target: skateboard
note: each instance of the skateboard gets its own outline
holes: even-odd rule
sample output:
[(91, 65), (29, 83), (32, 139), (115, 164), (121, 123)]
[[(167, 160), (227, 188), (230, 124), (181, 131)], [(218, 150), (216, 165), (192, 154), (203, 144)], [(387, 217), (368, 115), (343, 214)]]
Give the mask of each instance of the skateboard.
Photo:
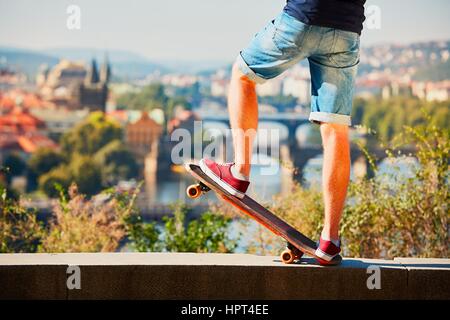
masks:
[(281, 237), (287, 241), (287, 246), (280, 256), (282, 262), (286, 264), (290, 264), (301, 259), (304, 254), (314, 257), (322, 264), (332, 265), (336, 265), (340, 263), (342, 259), (341, 255), (336, 256), (332, 261), (327, 262), (322, 260), (315, 255), (317, 244), (263, 206), (250, 197), (246, 195), (241, 199), (230, 194), (205, 174), (198, 165), (192, 164), (186, 164), (186, 169), (198, 182), (187, 187), (186, 192), (188, 197), (194, 199), (211, 190), (215, 191), (219, 195), (226, 201), (251, 218), (272, 232), (276, 235)]

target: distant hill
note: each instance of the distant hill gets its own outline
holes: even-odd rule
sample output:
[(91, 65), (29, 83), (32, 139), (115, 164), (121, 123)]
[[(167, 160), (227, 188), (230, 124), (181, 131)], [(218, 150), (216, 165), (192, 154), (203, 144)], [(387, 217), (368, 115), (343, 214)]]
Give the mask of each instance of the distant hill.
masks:
[(7, 47), (0, 47), (0, 65), (5, 65), (14, 70), (25, 73), (32, 78), (36, 75), (40, 65), (45, 64), (52, 66), (58, 63), (59, 60), (64, 58), (70, 60), (90, 62), (94, 57), (99, 64), (103, 63), (106, 54), (111, 65), (114, 78), (130, 79), (143, 78), (149, 74), (157, 70), (163, 73), (169, 69), (161, 64), (154, 63), (143, 57), (134, 53), (122, 50), (104, 50), (84, 48), (56, 48), (39, 51), (29, 50)]
[(36, 74), (40, 65), (45, 64), (52, 66), (58, 63), (59, 58), (51, 55), (36, 51), (25, 49), (14, 48), (8, 47), (0, 47), (0, 66), (6, 66), (11, 69), (17, 72), (21, 72), (25, 73), (29, 77), (33, 78)]
[[(0, 46), (0, 67), (5, 66), (16, 71), (23, 72), (32, 78), (36, 75), (40, 65), (45, 64), (53, 67), (61, 58), (88, 62), (94, 57), (100, 65), (107, 55), (112, 67), (113, 79), (128, 80), (141, 79), (154, 72), (158, 71), (164, 74), (170, 72), (188, 74), (209, 75), (214, 73), (221, 68), (229, 70), (231, 61), (227, 62), (208, 60), (191, 61), (175, 60), (164, 60), (154, 61), (133, 52), (125, 50), (108, 50), (88, 48), (72, 48), (68, 47), (52, 48), (38, 51)], [(450, 79), (450, 62), (442, 63), (435, 63), (450, 51), (450, 41), (430, 41), (426, 42), (400, 45), (394, 44), (381, 44), (362, 48), (361, 61), (358, 72), (360, 76), (374, 71), (381, 71), (389, 69), (393, 72), (402, 72), (408, 68), (413, 68), (418, 70), (415, 76), (416, 80), (428, 80), (435, 81)]]
[(140, 55), (126, 50), (107, 50), (88, 48), (53, 48), (43, 51), (48, 54), (68, 59), (88, 62), (95, 58), (100, 65), (103, 62), (106, 56), (111, 64), (113, 73), (113, 77), (129, 79), (143, 78), (149, 74), (158, 71), (164, 73), (168, 71), (168, 68), (162, 64), (155, 63)]

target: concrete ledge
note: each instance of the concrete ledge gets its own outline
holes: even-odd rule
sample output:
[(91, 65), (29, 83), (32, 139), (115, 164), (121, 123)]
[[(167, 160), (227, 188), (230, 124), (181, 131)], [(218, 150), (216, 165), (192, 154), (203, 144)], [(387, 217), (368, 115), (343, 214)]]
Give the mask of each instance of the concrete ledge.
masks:
[[(306, 258), (296, 265), (283, 265), (278, 257), (237, 254), (150, 253), (94, 253), (90, 254), (74, 253), (72, 254), (0, 254), (0, 299), (7, 299), (450, 299), (450, 259), (395, 259), (390, 261), (365, 259), (345, 259), (342, 265), (337, 267), (322, 267), (315, 264), (314, 260)], [(67, 267), (76, 265), (80, 267), (81, 289), (67, 290)], [(380, 289), (368, 289), (367, 281), (371, 274), (366, 272), (369, 266), (380, 268)]]

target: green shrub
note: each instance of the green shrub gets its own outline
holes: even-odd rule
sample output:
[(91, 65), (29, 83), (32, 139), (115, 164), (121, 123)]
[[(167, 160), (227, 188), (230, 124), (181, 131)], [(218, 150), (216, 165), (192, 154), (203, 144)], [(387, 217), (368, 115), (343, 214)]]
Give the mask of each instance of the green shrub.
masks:
[(11, 253), (36, 252), (41, 238), (44, 234), (44, 230), (42, 225), (37, 219), (35, 211), (29, 211), (22, 207), (18, 201), (8, 198), (6, 189), (1, 187), (0, 188), (0, 253)]
[[(389, 180), (395, 183), (388, 183), (389, 179), (366, 179), (351, 184), (349, 191), (349, 202), (344, 213), (342, 227), (342, 234), (348, 254), (357, 257), (386, 257), (391, 258), (397, 256), (432, 257), (447, 257), (449, 249), (449, 225), (448, 216), (450, 199), (449, 190), (449, 167), (450, 133), (448, 129), (436, 127), (429, 121), (430, 125), (419, 127), (405, 127), (404, 131), (395, 141), (397, 147), (403, 145), (411, 145), (415, 147), (419, 166), (414, 169), (413, 176), (399, 180), (395, 173)], [(395, 152), (388, 151), (392, 158)]]
[(115, 251), (119, 246), (121, 240), (125, 238), (126, 232), (125, 221), (130, 214), (134, 205), (135, 197), (132, 197), (125, 202), (119, 197), (111, 193), (103, 195), (107, 197), (103, 202), (97, 199), (87, 200), (84, 195), (78, 193), (76, 185), (72, 185), (69, 190), (69, 198), (67, 198), (62, 191), (60, 199), (53, 209), (53, 218), (43, 239), (39, 251), (42, 252), (106, 252)]
[(173, 205), (173, 216), (163, 218), (164, 222), (163, 230), (159, 231), (154, 223), (145, 223), (139, 218), (132, 219), (128, 228), (132, 247), (139, 251), (154, 251), (185, 252), (231, 252), (237, 247), (237, 239), (231, 239), (229, 236), (229, 226), (231, 222), (230, 218), (214, 214), (210, 212), (204, 213), (199, 219), (188, 222), (186, 220), (187, 207), (183, 204), (177, 203)]

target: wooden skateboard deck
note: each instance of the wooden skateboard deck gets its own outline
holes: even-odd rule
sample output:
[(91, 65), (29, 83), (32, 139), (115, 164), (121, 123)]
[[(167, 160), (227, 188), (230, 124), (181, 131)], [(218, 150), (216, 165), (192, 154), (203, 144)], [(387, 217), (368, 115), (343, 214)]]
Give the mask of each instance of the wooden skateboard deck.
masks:
[[(281, 259), (286, 263), (290, 263), (301, 258), (304, 253), (316, 258), (315, 253), (317, 246), (315, 242), (304, 235), (293, 227), (247, 195), (240, 199), (230, 194), (205, 174), (198, 165), (192, 164), (187, 164), (186, 169), (200, 184), (188, 186), (187, 193), (190, 198), (197, 198), (203, 193), (212, 190), (219, 194), (222, 198), (247, 215), (268, 229), (288, 242), (288, 250), (281, 253)], [(339, 264), (342, 258), (338, 255), (330, 264)]]

